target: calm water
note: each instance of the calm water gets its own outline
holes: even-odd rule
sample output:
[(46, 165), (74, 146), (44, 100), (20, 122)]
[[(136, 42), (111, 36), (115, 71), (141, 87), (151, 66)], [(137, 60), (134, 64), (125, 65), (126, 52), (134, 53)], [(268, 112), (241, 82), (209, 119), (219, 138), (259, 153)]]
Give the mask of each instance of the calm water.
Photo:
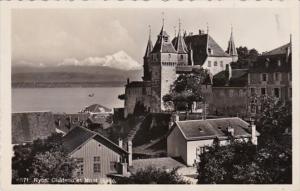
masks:
[[(95, 88), (16, 88), (12, 89), (12, 112), (29, 111), (38, 111), (49, 110), (54, 112), (58, 112), (75, 113), (81, 110), (86, 106), (97, 103), (112, 109), (115, 107), (123, 107), (123, 101), (118, 99), (118, 95), (124, 93), (125, 89), (124, 87), (99, 87)], [(94, 97), (89, 97), (89, 94), (94, 94)]]

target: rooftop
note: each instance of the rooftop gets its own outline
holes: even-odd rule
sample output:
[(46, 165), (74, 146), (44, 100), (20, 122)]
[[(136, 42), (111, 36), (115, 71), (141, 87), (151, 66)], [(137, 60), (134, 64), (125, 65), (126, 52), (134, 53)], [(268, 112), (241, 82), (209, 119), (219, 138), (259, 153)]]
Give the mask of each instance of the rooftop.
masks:
[(85, 110), (82, 111), (86, 112), (101, 113), (108, 112), (112, 112), (112, 109), (111, 109), (99, 104), (93, 104), (89, 106), (83, 109)]
[(213, 76), (213, 86), (218, 87), (222, 87), (226, 85), (230, 87), (243, 87), (247, 85), (248, 81), (248, 69), (232, 69), (232, 75), (230, 79), (228, 84), (226, 84), (226, 71), (222, 71)]
[(185, 167), (185, 165), (170, 157), (160, 157), (162, 158), (157, 158), (141, 159), (133, 160), (133, 166), (131, 170), (130, 171), (134, 173), (135, 172), (138, 170), (143, 169), (145, 169), (149, 167), (153, 167), (161, 169), (170, 170), (180, 167)]
[(127, 151), (126, 151), (105, 137), (98, 133), (90, 130), (86, 128), (82, 127), (74, 127), (63, 139), (63, 145), (67, 152), (68, 153), (72, 153), (83, 145), (88, 141), (92, 139), (93, 139), (104, 145), (113, 150), (119, 153), (126, 154), (127, 154)]
[(249, 124), (241, 119), (237, 117), (233, 117), (235, 118), (220, 118), (216, 119), (198, 120), (179, 121), (177, 122), (176, 123), (178, 127), (181, 131), (186, 139), (187, 140), (202, 140), (213, 139), (217, 137), (221, 139), (227, 139), (228, 137), (227, 129), (229, 126), (234, 129), (234, 137), (238, 138), (239, 137), (251, 137), (251, 133), (249, 128)]

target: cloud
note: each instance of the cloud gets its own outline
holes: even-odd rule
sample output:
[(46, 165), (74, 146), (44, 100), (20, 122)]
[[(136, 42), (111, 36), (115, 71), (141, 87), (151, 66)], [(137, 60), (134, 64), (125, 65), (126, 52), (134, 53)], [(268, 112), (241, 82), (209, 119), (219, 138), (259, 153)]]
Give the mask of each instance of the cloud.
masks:
[[(55, 63), (65, 58), (77, 58), (82, 59), (91, 56), (98, 56), (102, 57), (112, 52), (115, 52), (119, 50), (125, 50), (136, 58), (137, 45), (122, 22), (117, 19), (113, 18), (106, 19), (102, 17), (100, 13), (95, 11), (91, 13), (83, 11), (85, 14), (82, 15), (80, 11), (53, 11), (49, 10), (42, 12), (40, 10), (34, 11), (13, 11), (12, 36), (12, 57), (14, 61), (25, 60), (29, 60), (33, 62), (40, 62)], [(25, 25), (22, 23), (28, 23)]]
[(112, 68), (116, 69), (127, 70), (127, 71), (132, 70), (138, 70), (142, 69), (142, 65), (140, 64), (126, 53), (126, 52), (122, 50), (115, 53), (111, 55), (107, 55), (103, 57), (88, 57), (81, 60), (79, 60), (75, 58), (67, 58), (58, 64), (58, 66), (103, 66)]

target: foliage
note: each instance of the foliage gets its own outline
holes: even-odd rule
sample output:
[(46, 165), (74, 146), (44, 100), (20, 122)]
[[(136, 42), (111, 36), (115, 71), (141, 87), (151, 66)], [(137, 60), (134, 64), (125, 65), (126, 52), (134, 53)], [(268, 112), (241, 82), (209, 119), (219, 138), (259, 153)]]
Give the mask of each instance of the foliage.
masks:
[(177, 169), (174, 169), (170, 171), (168, 171), (170, 172), (150, 166), (149, 167), (145, 169), (141, 169), (127, 178), (116, 178), (115, 180), (117, 184), (189, 184), (189, 182), (185, 180), (177, 173)]
[(55, 183), (54, 178), (63, 178), (67, 179), (72, 178), (73, 172), (76, 168), (76, 164), (74, 160), (68, 157), (64, 150), (62, 146), (62, 134), (53, 134), (45, 140), (38, 139), (31, 144), (22, 145), (18, 145), (14, 146), (14, 156), (12, 159), (12, 166), (13, 174), (12, 181), (14, 184), (25, 183), (40, 183), (36, 181), (36, 179), (40, 180), (43, 179), (49, 181), (43, 183)]
[(196, 102), (203, 101), (203, 94), (201, 90), (201, 86), (206, 83), (210, 83), (208, 81), (209, 75), (207, 70), (202, 69), (198, 69), (191, 72), (193, 73), (183, 74), (179, 75), (177, 79), (176, 79), (171, 87), (170, 93), (166, 95), (163, 96), (163, 100), (165, 104), (168, 104), (168, 102), (173, 102), (176, 108), (176, 110), (191, 110), (193, 102)]
[(255, 49), (250, 49), (250, 50), (246, 47), (241, 47), (243, 46), (239, 47), (238, 46), (237, 51), (238, 55), (240, 60), (244, 60), (255, 61), (257, 58), (259, 54), (257, 50)]
[(237, 63), (233, 64), (232, 67), (235, 68), (248, 68), (249, 66), (249, 64), (254, 63), (257, 59), (259, 55), (258, 51), (255, 49), (250, 49), (250, 50), (246, 47), (242, 47), (242, 46), (237, 48), (238, 58), (238, 59)]
[(286, 129), (291, 129), (291, 107), (290, 103), (283, 103), (271, 97), (256, 97), (256, 103), (260, 105), (262, 112), (256, 118), (257, 129), (260, 134), (258, 141), (258, 146), (254, 146), (249, 143), (239, 143), (235, 141), (231, 145), (223, 146), (216, 145), (210, 148), (200, 156), (201, 161), (198, 164), (198, 183), (244, 184), (290, 184), (292, 181), (292, 162), (291, 133), (286, 133)]

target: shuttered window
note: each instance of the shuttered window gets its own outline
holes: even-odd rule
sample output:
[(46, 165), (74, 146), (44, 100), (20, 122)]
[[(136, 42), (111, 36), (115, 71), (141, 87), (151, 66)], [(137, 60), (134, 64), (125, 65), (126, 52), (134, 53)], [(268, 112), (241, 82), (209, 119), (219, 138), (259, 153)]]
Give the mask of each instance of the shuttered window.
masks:
[(94, 173), (100, 173), (101, 171), (101, 162), (100, 164), (101, 161), (100, 156), (95, 156), (94, 159), (93, 169)]

